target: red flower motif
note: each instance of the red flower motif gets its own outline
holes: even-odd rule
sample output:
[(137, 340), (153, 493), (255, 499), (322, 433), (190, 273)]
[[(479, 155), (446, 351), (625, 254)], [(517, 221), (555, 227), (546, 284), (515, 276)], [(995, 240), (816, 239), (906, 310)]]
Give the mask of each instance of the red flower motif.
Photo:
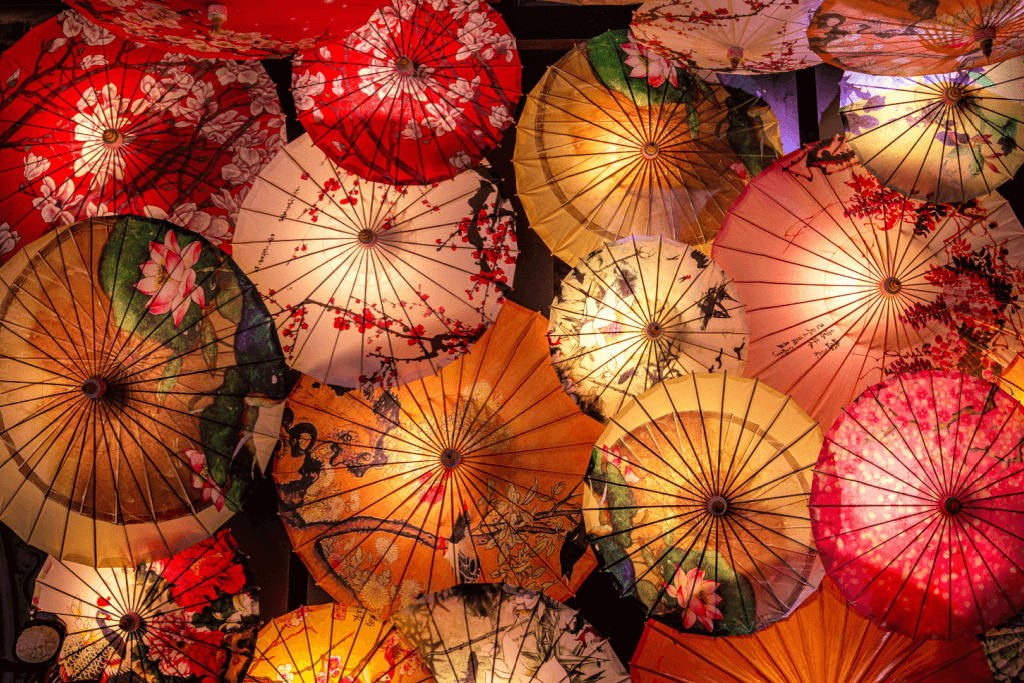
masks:
[(246, 584), (244, 571), (238, 560), (238, 550), (230, 536), (222, 530), (216, 537), (205, 540), (178, 554), (168, 561), (162, 576), (169, 582), (174, 601), (188, 611), (201, 611), (206, 604), (224, 595), (235, 595), (244, 591)]

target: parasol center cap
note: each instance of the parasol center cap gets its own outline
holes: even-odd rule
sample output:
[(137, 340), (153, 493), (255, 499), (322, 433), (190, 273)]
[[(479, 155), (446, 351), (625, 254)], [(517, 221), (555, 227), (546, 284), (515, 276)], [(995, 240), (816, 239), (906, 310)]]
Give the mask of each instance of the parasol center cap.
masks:
[(360, 243), (366, 245), (371, 245), (375, 243), (377, 239), (376, 233), (371, 229), (366, 228), (359, 231), (357, 238)]
[(645, 143), (641, 151), (642, 155), (647, 159), (653, 159), (657, 157), (660, 150), (658, 145), (655, 141), (650, 141)]
[(404, 74), (412, 74), (415, 70), (415, 65), (412, 59), (408, 56), (402, 55), (396, 61), (396, 67), (398, 71)]
[(662, 324), (658, 322), (651, 322), (644, 328), (644, 334), (648, 339), (655, 340), (660, 338), (664, 332), (664, 329)]
[(943, 90), (942, 97), (943, 103), (949, 106), (957, 106), (965, 96), (965, 87), (961, 84), (953, 84)]
[(442, 451), (440, 458), (441, 464), (446, 468), (451, 469), (457, 466), (462, 458), (459, 452), (454, 449), (449, 448)]
[(711, 515), (718, 517), (724, 516), (728, 511), (728, 501), (722, 496), (717, 495), (709, 498), (707, 505), (708, 510)]
[(729, 60), (731, 69), (734, 70), (738, 68), (744, 56), (744, 51), (742, 47), (736, 46), (730, 46), (727, 50), (727, 56)]
[(123, 141), (123, 136), (121, 132), (113, 128), (108, 128), (102, 132), (101, 137), (103, 144), (109, 147), (119, 147)]
[(963, 508), (963, 503), (957, 498), (953, 496), (948, 496), (943, 502), (943, 509), (946, 514), (953, 516), (959, 514)]
[(887, 277), (882, 283), (881, 287), (884, 293), (891, 295), (895, 295), (900, 293), (902, 289), (902, 283), (897, 277)]
[(81, 388), (82, 391), (85, 396), (92, 399), (99, 399), (104, 395), (107, 389), (107, 384), (103, 379), (97, 378), (91, 378), (82, 383)]
[(224, 4), (215, 3), (208, 5), (207, 14), (209, 20), (214, 31), (219, 31), (227, 20), (228, 10)]
[(139, 614), (132, 612), (123, 615), (118, 622), (119, 629), (126, 633), (134, 633), (138, 631), (142, 628), (143, 622)]

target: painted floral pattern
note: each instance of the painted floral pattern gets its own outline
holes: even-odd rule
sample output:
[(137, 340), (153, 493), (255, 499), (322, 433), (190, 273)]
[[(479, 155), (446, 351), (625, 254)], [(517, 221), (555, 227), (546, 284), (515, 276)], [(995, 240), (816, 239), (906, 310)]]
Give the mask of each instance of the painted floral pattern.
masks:
[(514, 40), (501, 17), (484, 2), (455, 0), (391, 0), (373, 14), (369, 22), (342, 42), (327, 45), (315, 52), (301, 53), (294, 58), (293, 83), (299, 118), (316, 142), (336, 164), (366, 179), (380, 183), (421, 185), (449, 179), (473, 165), (501, 140), (502, 132), (510, 125), (520, 95), (521, 67)]
[(742, 373), (749, 335), (741, 302), (729, 278), (705, 254), (684, 245), (654, 237), (636, 237), (609, 243), (580, 262), (562, 281), (561, 290), (552, 303), (549, 333), (554, 367), (583, 407), (611, 419), (626, 403), (658, 382), (696, 371)]
[(620, 411), (595, 444), (585, 482), (583, 509), (587, 533), (605, 571), (612, 575), (621, 594), (638, 600), (647, 614), (683, 632), (715, 637), (751, 633), (789, 615), (817, 586), (823, 573), (813, 550), (807, 503), (811, 488), (811, 472), (823, 439), (814, 422), (787, 397), (751, 380), (724, 373), (697, 373), (659, 383)]
[[(268, 461), (279, 430), (288, 370), (270, 317), (255, 288), (227, 255), (199, 236), (163, 221), (133, 217), (89, 219), (50, 233), (28, 251), (19, 252), (3, 267), (4, 305), (0, 307), (0, 344), (6, 353), (0, 362), (0, 416), (6, 437), (0, 447), (0, 499), (4, 500), (2, 521), (40, 547), (69, 561), (120, 566), (166, 557), (209, 535), (240, 507), (257, 473)], [(46, 496), (48, 514), (38, 519), (39, 507), (23, 500), (28, 495)], [(75, 429), (78, 420), (88, 421), (89, 429)], [(61, 429), (56, 413), (72, 426)]]
[(290, 397), (274, 471), (282, 519), (292, 542), (316, 581), (339, 600), (350, 587), (368, 610), (386, 618), (426, 593), (461, 583), (512, 580), (561, 599), (571, 596), (597, 563), (586, 544), (581, 515), (582, 481), (590, 448), (602, 429), (562, 393), (557, 376), (547, 363), (546, 322), (541, 315), (506, 302), (497, 321), (464, 356), (435, 375), (405, 384), (396, 390), (346, 393), (303, 376)]
[(929, 370), (897, 375), (871, 387), (845, 410), (829, 433), (816, 466), (811, 501), (813, 532), (826, 569), (853, 606), (884, 628), (915, 638), (926, 637), (950, 640), (992, 629), (1024, 607), (1024, 578), (1008, 549), (1016, 547), (1024, 505), (1024, 411), (1018, 401), (988, 382), (958, 372)]
[(397, 626), (420, 651), (438, 683), (498, 683), (502, 681), (523, 682), (540, 678), (578, 683), (627, 683), (629, 676), (606, 639), (573, 610), (538, 592), (504, 584), (461, 585), (429, 595), (394, 617)]
[[(203, 235), (228, 251), (237, 211), (254, 177), (281, 145), (284, 120), (273, 83), (259, 62), (220, 62), (167, 53), (124, 40), (68, 11), (36, 28), (0, 58), (0, 178), (7, 191), (1, 205), (8, 228), (29, 242), (48, 230), (85, 218), (113, 214), (134, 214), (166, 219)], [(0, 262), (10, 257), (16, 243), (0, 243)]]
[(1024, 617), (1019, 614), (980, 636), (981, 640), (995, 683), (1016, 683), (1024, 674)]
[(276, 323), (282, 345), (290, 366), (333, 385), (389, 388), (417, 375), (434, 373), (466, 352), (495, 317), (511, 286), (518, 252), (512, 206), (489, 169), (484, 167), (436, 185), (396, 187), (368, 182), (338, 168), (305, 136), (290, 143), (257, 182), (241, 212), (234, 247), (237, 260), (259, 288)]
[(911, 197), (937, 202), (961, 202), (990, 193), (1011, 178), (1024, 161), (1024, 106), (1019, 97), (1019, 83), (1024, 77), (1024, 57), (1015, 57), (991, 66), (937, 76), (895, 77), (848, 73), (841, 80), (841, 110), (850, 143), (865, 167), (892, 189)]
[(649, 0), (634, 12), (631, 30), (646, 48), (666, 59), (681, 63), (688, 68), (743, 74), (758, 74), (784, 72), (813, 66), (822, 60), (807, 46), (806, 29), (811, 13), (820, 0)]
[(67, 636), (57, 663), (62, 681), (84, 680), (159, 683), (238, 683), (252, 658), (259, 621), (255, 588), (242, 555), (231, 535), (224, 531), (170, 559), (129, 569), (94, 569), (49, 558), (37, 579), (33, 606), (41, 615), (56, 614), (67, 626)]
[[(301, 50), (311, 50), (329, 41), (340, 39), (364, 23), (379, 4), (370, 0), (348, 0), (341, 5), (311, 0), (295, 0), (285, 3), (269, 3), (258, 0), (233, 0), (227, 3), (196, 3), (189, 0), (72, 0), (69, 4), (102, 27), (126, 39), (136, 40), (173, 53), (183, 53), (201, 57), (234, 60), (238, 59), (283, 57)], [(309, 30), (310, 25), (317, 27), (315, 32)]]

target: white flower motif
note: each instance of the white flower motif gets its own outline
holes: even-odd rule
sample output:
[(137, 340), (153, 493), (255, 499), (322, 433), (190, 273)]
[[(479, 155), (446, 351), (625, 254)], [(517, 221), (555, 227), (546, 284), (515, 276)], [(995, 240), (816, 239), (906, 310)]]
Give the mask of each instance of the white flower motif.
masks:
[(45, 173), (50, 168), (50, 161), (42, 156), (38, 156), (30, 152), (25, 158), (24, 165), (24, 176), (27, 181), (31, 182)]
[(413, 120), (408, 120), (402, 132), (403, 138), (417, 140), (423, 138), (425, 134), (421, 127)]
[(110, 62), (102, 55), (88, 55), (79, 62), (79, 67), (84, 70), (87, 70), (97, 66), (107, 65)]
[(314, 98), (322, 94), (324, 89), (325, 77), (322, 72), (313, 73), (306, 71), (299, 74), (293, 79), (292, 90), (296, 107), (298, 111), (306, 111), (312, 109), (316, 104)]
[(514, 121), (508, 110), (505, 106), (500, 104), (493, 106), (488, 120), (491, 125), (498, 130), (502, 130), (509, 126)]
[(471, 13), (463, 26), (459, 28), (456, 34), (456, 40), (462, 45), (454, 57), (458, 61), (464, 60), (477, 53), (483, 60), (490, 60), (494, 55), (494, 49), (487, 50), (495, 40), (495, 36), (489, 31), (496, 26), (486, 13)]
[(423, 107), (427, 117), (422, 123), (433, 131), (437, 137), (441, 137), (444, 133), (454, 131), (457, 126), (456, 116), (457, 111), (443, 101), (436, 103), (428, 103)]
[(448, 161), (451, 167), (459, 169), (464, 169), (471, 168), (473, 164), (471, 157), (463, 150), (459, 150), (454, 156), (449, 158)]
[(457, 78), (449, 88), (448, 95), (450, 99), (457, 100), (461, 103), (476, 99), (480, 84), (481, 76), (478, 74), (471, 82), (462, 78)]
[(41, 212), (43, 220), (48, 223), (58, 223), (57, 227), (71, 223), (75, 218), (71, 211), (84, 200), (82, 195), (74, 195), (75, 186), (71, 178), (66, 179), (58, 189), (51, 177), (45, 177), (37, 190), (41, 196), (33, 198), (33, 206)]
[(64, 35), (69, 38), (81, 36), (81, 41), (90, 46), (107, 45), (115, 39), (114, 34), (87, 20), (81, 15), (74, 11), (68, 11), (59, 15)]
[(231, 239), (231, 229), (227, 220), (220, 216), (214, 216), (204, 211), (197, 210), (197, 205), (191, 201), (177, 206), (168, 218), (172, 222), (204, 236), (215, 247)]
[(6, 221), (0, 225), (0, 255), (6, 254), (12, 252), (20, 240), (22, 238), (16, 230), (12, 230)]
[(259, 82), (261, 74), (257, 63), (241, 61), (229, 61), (215, 71), (215, 74), (221, 84), (226, 85), (236, 82), (246, 85), (254, 85)]
[(81, 143), (79, 155), (74, 161), (74, 175), (81, 176), (92, 172), (100, 184), (104, 183), (111, 177), (122, 179), (126, 163), (123, 148), (133, 142), (136, 136), (131, 130), (136, 115), (145, 109), (142, 100), (134, 101), (118, 96), (116, 84), (107, 84), (100, 91), (90, 88), (85, 91), (77, 105), (78, 113), (73, 116), (75, 141)]

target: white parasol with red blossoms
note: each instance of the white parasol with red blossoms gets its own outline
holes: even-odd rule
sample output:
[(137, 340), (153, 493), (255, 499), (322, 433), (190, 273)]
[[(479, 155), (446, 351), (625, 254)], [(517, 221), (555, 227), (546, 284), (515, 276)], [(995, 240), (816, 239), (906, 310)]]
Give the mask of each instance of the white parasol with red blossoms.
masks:
[(70, 10), (35, 28), (0, 57), (0, 225), (0, 261), (8, 259), (13, 251), (50, 230), (87, 217), (112, 214), (133, 214), (165, 219), (200, 233), (219, 246), (230, 242), (236, 214), (253, 178), (282, 143), (283, 116), (273, 83), (258, 61), (230, 62), (197, 59), (147, 47), (119, 38)]

